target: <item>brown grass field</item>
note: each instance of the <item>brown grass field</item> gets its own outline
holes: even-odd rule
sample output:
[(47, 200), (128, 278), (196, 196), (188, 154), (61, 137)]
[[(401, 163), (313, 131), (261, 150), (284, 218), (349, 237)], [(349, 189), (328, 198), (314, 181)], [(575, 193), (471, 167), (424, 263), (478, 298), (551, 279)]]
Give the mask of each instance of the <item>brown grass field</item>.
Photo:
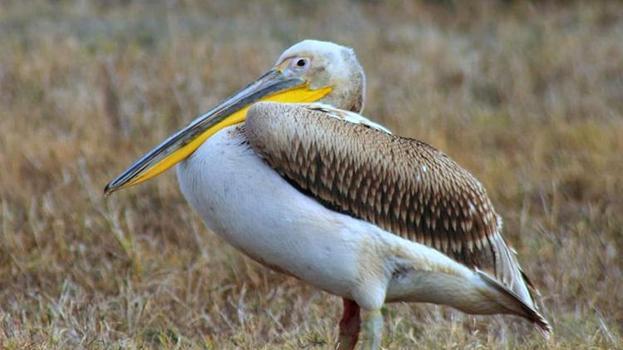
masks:
[(415, 304), (387, 305), (384, 346), (389, 349), (427, 348), (478, 349), (604, 349), (623, 348), (623, 2), (619, 2), (439, 1), (266, 1), (259, 3), (240, 1), (4, 1), (0, 4), (0, 347), (11, 349), (119, 348), (224, 349), (329, 349), (335, 346), (341, 300), (256, 264), (206, 230), (180, 194), (173, 171), (149, 183), (106, 198), (101, 194), (105, 183), (160, 140), (268, 68), (283, 49), (304, 38), (332, 40), (355, 48), (369, 77), (366, 115), (402, 135), (422, 139), (447, 153), (482, 180), (505, 223), (504, 235), (516, 248), (523, 266), (541, 291), (544, 312), (554, 326), (554, 336), (548, 341), (513, 317), (472, 317), (444, 307)]

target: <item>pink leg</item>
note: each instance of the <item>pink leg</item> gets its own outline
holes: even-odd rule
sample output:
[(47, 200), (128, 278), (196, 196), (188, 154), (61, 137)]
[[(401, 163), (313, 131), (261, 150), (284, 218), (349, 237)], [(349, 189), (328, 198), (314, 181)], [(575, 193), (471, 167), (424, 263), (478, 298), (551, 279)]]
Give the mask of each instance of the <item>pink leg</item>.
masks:
[(360, 316), (360, 308), (357, 303), (349, 299), (343, 298), (343, 314), (339, 324), (339, 337), (338, 350), (353, 350), (357, 343), (360, 330), (361, 319)]

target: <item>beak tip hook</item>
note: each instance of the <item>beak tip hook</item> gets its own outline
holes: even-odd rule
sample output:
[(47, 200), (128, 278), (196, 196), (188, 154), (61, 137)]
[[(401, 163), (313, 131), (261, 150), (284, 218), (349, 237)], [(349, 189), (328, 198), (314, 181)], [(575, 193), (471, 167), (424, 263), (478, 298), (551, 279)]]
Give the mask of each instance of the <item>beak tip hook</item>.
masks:
[(110, 196), (114, 191), (114, 189), (112, 188), (110, 183), (108, 183), (105, 187), (103, 193), (104, 197), (106, 198)]

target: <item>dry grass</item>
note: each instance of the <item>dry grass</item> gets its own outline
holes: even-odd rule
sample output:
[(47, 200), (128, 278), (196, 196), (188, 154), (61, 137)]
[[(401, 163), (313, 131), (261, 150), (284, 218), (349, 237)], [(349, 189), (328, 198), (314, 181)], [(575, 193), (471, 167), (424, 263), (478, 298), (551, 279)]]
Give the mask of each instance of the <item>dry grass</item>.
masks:
[(142, 152), (269, 66), (282, 49), (305, 37), (328, 39), (355, 47), (369, 76), (367, 115), (381, 121), (400, 134), (420, 138), (447, 152), (482, 179), (505, 221), (505, 236), (514, 244), (527, 271), (542, 291), (544, 308), (556, 331), (549, 344), (511, 318), (472, 317), (440, 307), (404, 304), (387, 306), (385, 348), (621, 348), (623, 329), (623, 6), (622, 2), (471, 2), (469, 6), (452, 2), (267, 2), (261, 4), (221, 1), (205, 5), (199, 2), (115, 1), (111, 7), (103, 1), (0, 2), (0, 326), (0, 346), (7, 348), (330, 348), (334, 345), (340, 300), (254, 264), (206, 230), (182, 199), (172, 174), (104, 200), (102, 186)]

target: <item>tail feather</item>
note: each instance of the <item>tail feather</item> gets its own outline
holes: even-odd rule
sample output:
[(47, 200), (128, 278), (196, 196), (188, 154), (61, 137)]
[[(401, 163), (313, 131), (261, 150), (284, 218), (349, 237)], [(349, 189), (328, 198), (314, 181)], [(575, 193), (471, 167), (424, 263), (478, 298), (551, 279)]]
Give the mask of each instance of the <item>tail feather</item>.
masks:
[(525, 302), (523, 298), (518, 295), (512, 290), (508, 288), (481, 270), (476, 269), (476, 273), (486, 284), (497, 292), (497, 296), (503, 298), (496, 298), (504, 308), (508, 310), (511, 313), (521, 316), (534, 323), (542, 333), (545, 338), (549, 338), (552, 331), (551, 327), (547, 320), (540, 314), (534, 306)]
[(522, 270), (517, 260), (515, 251), (507, 245), (500, 234), (496, 233), (492, 238), (492, 242), (495, 248), (496, 254), (495, 276), (504, 286), (513, 291), (515, 295), (527, 305), (536, 309), (536, 304), (534, 296), (538, 294), (535, 287), (530, 281)]

